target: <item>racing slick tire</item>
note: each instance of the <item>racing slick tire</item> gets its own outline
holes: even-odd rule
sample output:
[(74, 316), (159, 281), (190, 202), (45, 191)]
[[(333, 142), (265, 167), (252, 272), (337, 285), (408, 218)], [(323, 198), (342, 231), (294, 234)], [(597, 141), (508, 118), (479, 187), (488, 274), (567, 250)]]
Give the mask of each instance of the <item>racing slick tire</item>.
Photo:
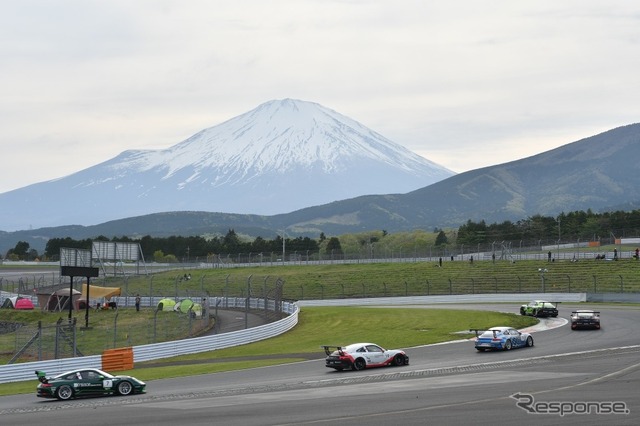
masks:
[(352, 365), (352, 369), (356, 371), (363, 370), (366, 368), (366, 362), (363, 358), (359, 358), (355, 360), (354, 361)]
[(127, 381), (121, 381), (117, 386), (117, 394), (122, 396), (126, 396), (131, 394), (133, 391), (133, 387), (131, 383)]
[(522, 307), (520, 309), (520, 315), (524, 315), (522, 316), (526, 315), (525, 309)]
[(533, 317), (537, 317), (539, 316), (539, 312), (537, 309), (532, 311), (532, 315)]
[(526, 346), (528, 347), (532, 347), (534, 345), (533, 338), (530, 336), (528, 336), (526, 342)]
[(405, 365), (405, 358), (403, 355), (399, 354), (397, 354), (394, 358), (392, 364), (395, 366), (401, 366)]
[(507, 339), (504, 345), (504, 350), (508, 350), (507, 351), (512, 349), (512, 343), (510, 339)]
[(476, 350), (480, 352), (484, 352), (485, 350), (485, 348), (476, 347)]
[(72, 388), (68, 385), (63, 385), (58, 388), (56, 392), (56, 396), (58, 400), (65, 401), (70, 399), (73, 398), (74, 393)]

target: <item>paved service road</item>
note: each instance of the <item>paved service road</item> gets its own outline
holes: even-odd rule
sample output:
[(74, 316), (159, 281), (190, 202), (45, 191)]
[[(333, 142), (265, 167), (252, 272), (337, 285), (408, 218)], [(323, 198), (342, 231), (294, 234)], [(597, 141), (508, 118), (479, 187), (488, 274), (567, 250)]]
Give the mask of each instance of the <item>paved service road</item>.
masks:
[[(465, 424), (481, 425), (514, 423), (521, 425), (557, 424), (594, 425), (640, 425), (640, 330), (636, 327), (640, 313), (640, 306), (597, 306), (602, 313), (603, 329), (596, 331), (571, 331), (568, 325), (534, 333), (535, 347), (504, 352), (477, 352), (470, 340), (407, 349), (411, 359), (411, 366), (340, 372), (325, 368), (322, 359), (271, 367), (149, 382), (147, 395), (89, 399), (64, 402), (38, 400), (33, 394), (0, 398), (0, 416), (3, 424), (20, 425), (45, 421), (55, 424), (73, 423), (162, 425), (167, 424), (283, 425), (296, 424), (384, 425)], [(475, 309), (508, 310), (518, 308), (498, 304), (471, 307)], [(566, 318), (577, 305), (561, 304), (559, 317)], [(583, 414), (588, 406), (591, 414)]]

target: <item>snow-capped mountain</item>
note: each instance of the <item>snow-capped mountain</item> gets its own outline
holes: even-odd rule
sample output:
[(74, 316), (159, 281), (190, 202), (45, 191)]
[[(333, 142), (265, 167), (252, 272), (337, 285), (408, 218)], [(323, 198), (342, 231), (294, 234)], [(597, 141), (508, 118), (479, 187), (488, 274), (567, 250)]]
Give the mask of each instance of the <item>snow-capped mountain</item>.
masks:
[(186, 140), (164, 150), (137, 150), (125, 151), (113, 159), (65, 177), (20, 188), (0, 195), (0, 204), (13, 207), (0, 210), (0, 228), (4, 231), (71, 224), (89, 225), (116, 219), (158, 212), (192, 210), (249, 214), (271, 215), (367, 194), (405, 193), (445, 179), (455, 173), (415, 154), (355, 121), (315, 103), (289, 99), (269, 101), (246, 113), (213, 127), (203, 130)]

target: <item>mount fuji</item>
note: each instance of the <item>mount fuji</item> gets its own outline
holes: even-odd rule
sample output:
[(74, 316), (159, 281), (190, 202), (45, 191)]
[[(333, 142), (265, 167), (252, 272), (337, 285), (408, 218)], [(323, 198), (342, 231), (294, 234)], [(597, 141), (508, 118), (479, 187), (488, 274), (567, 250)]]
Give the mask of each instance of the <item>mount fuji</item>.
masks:
[(153, 213), (175, 211), (202, 211), (265, 215), (277, 214), (363, 195), (406, 193), (446, 179), (455, 173), (414, 153), (347, 117), (316, 103), (290, 99), (269, 101), (248, 112), (215, 126), (201, 131), (184, 141), (164, 150), (128, 150), (105, 162), (61, 178), (35, 184), (0, 194), (0, 226), (4, 231), (75, 224), (90, 225), (112, 220)]

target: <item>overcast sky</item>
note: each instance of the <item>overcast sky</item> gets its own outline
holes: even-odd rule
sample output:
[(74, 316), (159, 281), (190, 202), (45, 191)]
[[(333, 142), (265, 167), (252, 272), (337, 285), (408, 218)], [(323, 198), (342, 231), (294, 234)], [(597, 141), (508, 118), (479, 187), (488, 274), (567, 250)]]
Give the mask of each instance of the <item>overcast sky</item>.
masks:
[(205, 128), (217, 125), (272, 99), (292, 98), (319, 103), (351, 118), (428, 159), (459, 173), (526, 157), (620, 126), (640, 122), (640, 2), (623, 0), (505, 1), (451, 0), (343, 0), (219, 0), (68, 0), (0, 0), (0, 193), (68, 175), (107, 160), (128, 149), (162, 149), (174, 145)]

